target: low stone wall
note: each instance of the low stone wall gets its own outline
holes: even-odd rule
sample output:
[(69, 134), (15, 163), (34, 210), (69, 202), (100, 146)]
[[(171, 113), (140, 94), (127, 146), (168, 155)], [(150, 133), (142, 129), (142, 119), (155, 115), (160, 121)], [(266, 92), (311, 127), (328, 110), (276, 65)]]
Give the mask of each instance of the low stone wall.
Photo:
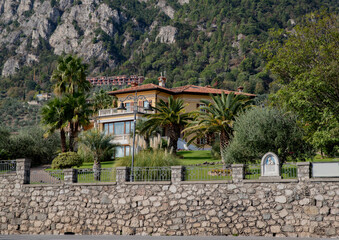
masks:
[[(15, 174), (0, 175), (0, 234), (63, 234), (68, 231), (77, 234), (115, 234), (162, 235), (238, 235), (311, 237), (339, 237), (339, 182), (334, 179), (311, 179), (306, 177), (293, 180), (266, 181), (238, 179), (234, 176), (233, 181), (213, 182), (182, 182), (179, 176), (180, 168), (172, 174), (173, 182), (141, 183), (130, 183), (123, 180), (126, 175), (126, 169), (118, 169), (117, 183), (95, 184), (89, 184), (69, 183), (57, 185), (34, 185), (24, 184), (26, 171), (22, 169)], [(22, 162), (17, 166), (25, 168)]]

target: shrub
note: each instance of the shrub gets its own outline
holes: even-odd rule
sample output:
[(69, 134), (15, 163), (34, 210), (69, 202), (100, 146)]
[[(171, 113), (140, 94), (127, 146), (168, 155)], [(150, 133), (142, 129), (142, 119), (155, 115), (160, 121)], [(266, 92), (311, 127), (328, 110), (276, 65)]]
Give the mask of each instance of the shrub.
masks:
[[(147, 151), (142, 151), (135, 155), (134, 164), (135, 167), (156, 167), (169, 166), (173, 166), (180, 165), (179, 160), (177, 157), (172, 154), (170, 154), (163, 150), (156, 150), (152, 151), (146, 150)], [(131, 165), (131, 161), (132, 157), (130, 156), (125, 156), (127, 157), (120, 158), (116, 161), (114, 165), (115, 167), (124, 166), (130, 167)]]
[(289, 160), (305, 160), (305, 158), (311, 157), (313, 153), (311, 146), (305, 140), (305, 134), (302, 128), (298, 127), (297, 117), (290, 113), (286, 113), (273, 108), (262, 108), (259, 107), (249, 110), (237, 118), (234, 127), (234, 136), (226, 150), (226, 157), (228, 162), (235, 162), (240, 163), (253, 162), (261, 158), (266, 153), (270, 151), (276, 153), (282, 162)]
[(94, 159), (92, 151), (85, 146), (86, 145), (80, 144), (79, 145), (77, 153), (78, 153), (78, 154), (81, 158), (83, 162), (89, 163), (93, 163), (94, 161)]
[(63, 169), (70, 168), (75, 166), (77, 167), (81, 166), (83, 162), (82, 159), (77, 153), (73, 152), (66, 152), (58, 155), (52, 162), (52, 168), (55, 169)]
[(59, 149), (60, 142), (59, 138), (56, 133), (48, 137), (44, 137), (44, 130), (39, 127), (32, 127), (25, 129), (21, 129), (18, 134), (12, 134), (7, 130), (0, 130), (0, 149), (3, 149), (2, 154), (0, 154), (0, 159), (7, 159), (28, 158), (32, 160), (32, 165), (36, 165), (50, 163), (56, 155)]
[(220, 141), (218, 138), (212, 145), (211, 151), (211, 155), (213, 159), (221, 159), (220, 148)]

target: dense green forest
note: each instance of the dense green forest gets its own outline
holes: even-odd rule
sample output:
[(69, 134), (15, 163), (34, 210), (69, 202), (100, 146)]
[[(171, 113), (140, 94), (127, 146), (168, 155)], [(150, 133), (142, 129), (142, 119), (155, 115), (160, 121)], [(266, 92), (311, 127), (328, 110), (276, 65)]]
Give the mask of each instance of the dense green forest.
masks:
[[(139, 74), (146, 77), (145, 83), (155, 82), (161, 72), (165, 72), (168, 80), (167, 87), (174, 87), (188, 84), (209, 85), (213, 87), (234, 90), (240, 85), (244, 86), (244, 91), (257, 94), (266, 94), (278, 90), (277, 86), (272, 84), (273, 78), (269, 72), (264, 71), (265, 62), (257, 49), (263, 44), (273, 39), (270, 34), (271, 29), (284, 29), (288, 31), (293, 31), (293, 27), (299, 24), (301, 19), (305, 14), (322, 9), (329, 13), (338, 11), (338, 2), (334, 0), (285, 0), (281, 1), (267, 0), (229, 0), (225, 1), (211, 0), (192, 0), (187, 4), (180, 5), (176, 0), (167, 0), (167, 5), (174, 9), (175, 13), (172, 19), (157, 7), (158, 1), (154, 0), (143, 2), (136, 0), (104, 0), (103, 2), (123, 15), (125, 20), (118, 23), (113, 22), (115, 30), (114, 37), (110, 37), (99, 27), (93, 30), (94, 36), (92, 42), (102, 42), (110, 57), (116, 64), (115, 68), (109, 67), (107, 63), (93, 58), (89, 62), (89, 76), (104, 75), (108, 76), (124, 74), (129, 75)], [(23, 106), (19, 112), (11, 115), (14, 100), (4, 100), (10, 98), (22, 100), (32, 100), (38, 91), (44, 91), (51, 92), (51, 84), (50, 77), (55, 66), (58, 56), (53, 53), (53, 49), (47, 40), (41, 39), (38, 47), (33, 47), (30, 43), (33, 39), (28, 39), (27, 50), (39, 57), (39, 62), (35, 62), (31, 67), (27, 66), (21, 67), (17, 74), (6, 77), (0, 77), (0, 104), (2, 113), (0, 117), (0, 121), (13, 124), (15, 117), (27, 119), (20, 114), (25, 112), (27, 108)], [(157, 37), (160, 26), (171, 26), (176, 28), (175, 43), (161, 43)], [(15, 55), (15, 51), (11, 51), (5, 46), (0, 46), (0, 65), (2, 66), (8, 57)], [(81, 39), (84, 34), (75, 21), (73, 24)], [(35, 111), (29, 111), (32, 116), (31, 123), (36, 122)], [(7, 30), (13, 30), (17, 24), (11, 22)], [(58, 7), (59, 1), (53, 1), (54, 6)], [(72, 5), (81, 4), (81, 1), (75, 1)]]
[[(226, 1), (208, 0), (191, 0), (188, 4), (180, 5), (174, 0), (168, 0), (167, 3), (176, 11), (173, 20), (155, 7), (157, 1), (140, 2), (136, 0), (118, 1), (103, 1), (112, 8), (126, 15), (127, 21), (113, 24), (117, 31), (112, 39), (101, 28), (93, 29), (95, 36), (92, 41), (102, 41), (109, 54), (117, 63), (117, 68), (109, 68), (105, 62), (101, 62), (94, 59), (90, 62), (89, 74), (93, 76), (92, 69), (101, 69), (100, 75), (137, 74), (143, 75), (150, 79), (145, 82), (152, 82), (160, 73), (166, 71), (169, 87), (190, 84), (211, 85), (216, 87), (234, 90), (240, 85), (245, 86), (245, 91), (260, 94), (269, 92), (271, 79), (267, 73), (262, 72), (263, 62), (260, 57), (254, 50), (269, 39), (269, 29), (290, 29), (306, 14), (323, 8), (330, 12), (337, 11), (337, 1), (303, 0), (299, 1), (291, 0), (278, 1), (268, 0), (230, 0)], [(10, 88), (24, 88), (28, 91), (43, 89), (50, 92), (50, 76), (57, 58), (48, 42), (42, 39), (38, 48), (29, 47), (41, 60), (33, 66), (21, 68), (18, 74), (0, 79), (0, 86), (2, 93), (12, 97), (23, 97), (23, 94)], [(172, 44), (161, 43), (156, 38), (158, 31), (147, 31), (150, 25), (155, 22), (160, 26), (170, 25), (177, 28), (176, 41)], [(2, 64), (8, 56), (13, 54), (2, 45), (0, 60)], [(134, 41), (123, 44), (127, 33)], [(133, 20), (137, 20), (137, 26), (133, 24)]]

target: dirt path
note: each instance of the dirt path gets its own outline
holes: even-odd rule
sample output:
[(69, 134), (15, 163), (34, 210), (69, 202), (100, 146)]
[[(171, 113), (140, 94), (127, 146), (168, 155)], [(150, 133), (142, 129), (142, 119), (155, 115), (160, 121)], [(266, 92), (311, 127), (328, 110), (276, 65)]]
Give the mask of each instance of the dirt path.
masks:
[(58, 174), (53, 174), (49, 173), (44, 169), (50, 168), (50, 165), (42, 165), (44, 166), (35, 167), (30, 169), (30, 182), (36, 184), (60, 184), (64, 181), (60, 180), (60, 175)]

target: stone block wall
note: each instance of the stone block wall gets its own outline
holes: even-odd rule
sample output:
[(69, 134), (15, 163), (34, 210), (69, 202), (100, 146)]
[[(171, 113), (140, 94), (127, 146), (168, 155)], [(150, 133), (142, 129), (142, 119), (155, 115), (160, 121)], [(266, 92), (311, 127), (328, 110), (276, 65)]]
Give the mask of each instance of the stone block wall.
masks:
[(68, 182), (67, 184), (43, 185), (36, 185), (22, 184), (22, 179), (17, 176), (23, 173), (0, 175), (0, 234), (63, 234), (68, 231), (77, 234), (118, 234), (129, 235), (133, 234), (144, 235), (236, 235), (314, 237), (339, 237), (339, 182), (335, 179), (317, 179), (305, 178), (293, 180), (266, 181), (254, 180), (245, 180), (241, 178), (242, 172), (242, 167), (237, 165), (236, 181), (212, 182), (184, 182), (180, 176), (181, 168), (176, 168), (172, 176), (176, 179), (172, 182), (133, 183), (125, 182), (127, 168), (119, 168), (117, 183), (84, 184)]

